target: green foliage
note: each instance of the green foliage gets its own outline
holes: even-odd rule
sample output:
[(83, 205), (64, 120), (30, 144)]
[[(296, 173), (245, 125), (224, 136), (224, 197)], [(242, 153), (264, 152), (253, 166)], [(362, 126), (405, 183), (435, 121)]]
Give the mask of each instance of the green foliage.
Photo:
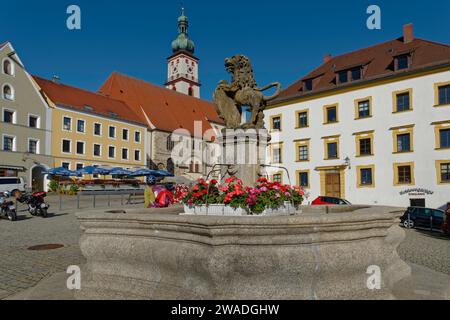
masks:
[(57, 192), (59, 189), (59, 183), (55, 180), (51, 180), (48, 185), (49, 190), (53, 192)]
[(213, 180), (209, 183), (201, 179), (198, 182), (186, 195), (182, 201), (186, 204), (195, 206), (200, 205), (224, 204), (236, 208), (243, 208), (254, 214), (261, 214), (267, 209), (277, 209), (284, 206), (285, 202), (293, 203), (296, 206), (300, 205), (303, 201), (304, 192), (302, 188), (288, 185), (283, 185), (277, 182), (270, 183), (266, 178), (259, 179), (256, 187), (249, 187), (243, 188), (242, 180), (232, 177), (225, 180), (226, 184), (222, 186), (218, 186), (217, 181)]

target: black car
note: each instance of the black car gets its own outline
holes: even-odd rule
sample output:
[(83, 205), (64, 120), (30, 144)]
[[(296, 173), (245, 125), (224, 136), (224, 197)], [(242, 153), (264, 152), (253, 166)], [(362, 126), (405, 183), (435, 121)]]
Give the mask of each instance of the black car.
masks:
[(436, 209), (417, 207), (410, 207), (400, 219), (403, 226), (408, 229), (415, 228), (419, 228), (423, 229), (441, 231), (444, 221), (445, 214), (444, 211)]

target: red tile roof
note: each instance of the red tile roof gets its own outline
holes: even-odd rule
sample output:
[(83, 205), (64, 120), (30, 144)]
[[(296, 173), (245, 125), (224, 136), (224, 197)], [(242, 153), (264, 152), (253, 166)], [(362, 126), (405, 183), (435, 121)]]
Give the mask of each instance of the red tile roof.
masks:
[(141, 125), (147, 125), (146, 122), (136, 115), (132, 109), (123, 102), (112, 98), (106, 97), (100, 94), (58, 83), (35, 76), (34, 79), (43, 91), (53, 103), (85, 112), (105, 116), (112, 119), (129, 121)]
[(203, 130), (202, 134), (207, 130), (211, 129), (210, 122), (219, 124), (223, 124), (217, 113), (215, 105), (213, 103), (183, 94), (137, 79), (118, 73), (114, 72), (101, 87), (99, 92), (103, 94), (123, 101), (132, 108), (135, 112), (141, 116), (141, 120), (145, 122), (146, 118), (142, 113), (142, 109), (150, 121), (155, 128), (162, 131), (172, 132), (177, 129), (186, 129), (194, 136), (194, 121), (201, 121)]
[[(415, 71), (426, 68), (450, 63), (450, 46), (420, 39), (415, 39), (409, 43), (405, 43), (402, 38), (393, 40), (332, 58), (310, 73), (293, 84), (283, 91), (277, 99), (271, 102), (272, 105), (304, 96), (348, 86), (402, 74)], [(364, 66), (363, 78), (358, 81), (349, 82), (344, 84), (336, 84), (336, 73), (345, 70), (360, 66)], [(398, 56), (404, 54), (410, 54), (412, 58), (410, 68), (399, 71), (394, 71), (393, 66), (394, 57)], [(303, 91), (303, 85), (304, 81), (309, 79), (315, 79), (312, 91)]]

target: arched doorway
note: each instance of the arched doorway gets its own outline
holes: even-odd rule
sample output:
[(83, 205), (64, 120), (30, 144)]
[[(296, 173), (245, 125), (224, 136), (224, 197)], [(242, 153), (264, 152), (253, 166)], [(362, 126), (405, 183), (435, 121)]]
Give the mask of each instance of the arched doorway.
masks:
[(172, 158), (169, 158), (167, 161), (167, 171), (172, 174), (176, 173), (175, 172), (175, 166), (173, 161)]
[(36, 166), (32, 168), (31, 177), (31, 187), (33, 192), (45, 191), (44, 190), (45, 186), (44, 185), (45, 177), (43, 173), (45, 170), (45, 168), (41, 166)]

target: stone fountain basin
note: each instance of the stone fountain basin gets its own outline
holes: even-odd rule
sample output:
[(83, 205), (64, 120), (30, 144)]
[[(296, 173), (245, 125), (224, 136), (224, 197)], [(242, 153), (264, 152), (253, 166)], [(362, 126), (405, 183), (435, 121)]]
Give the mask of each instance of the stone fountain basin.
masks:
[[(302, 207), (302, 214), (291, 216), (240, 217), (226, 216), (195, 216), (179, 215), (184, 210), (176, 208), (161, 210), (128, 210), (115, 212), (95, 211), (77, 214), (83, 233), (80, 242), (81, 251), (88, 261), (82, 271), (82, 288), (77, 294), (78, 299), (244, 299), (256, 300), (277, 299), (392, 299), (392, 285), (411, 274), (409, 266), (399, 258), (396, 249), (405, 236), (398, 219), (404, 211), (398, 208), (353, 206), (325, 207)], [(370, 266), (378, 266), (381, 271), (381, 289), (370, 290), (366, 284), (370, 275), (366, 273)]]

